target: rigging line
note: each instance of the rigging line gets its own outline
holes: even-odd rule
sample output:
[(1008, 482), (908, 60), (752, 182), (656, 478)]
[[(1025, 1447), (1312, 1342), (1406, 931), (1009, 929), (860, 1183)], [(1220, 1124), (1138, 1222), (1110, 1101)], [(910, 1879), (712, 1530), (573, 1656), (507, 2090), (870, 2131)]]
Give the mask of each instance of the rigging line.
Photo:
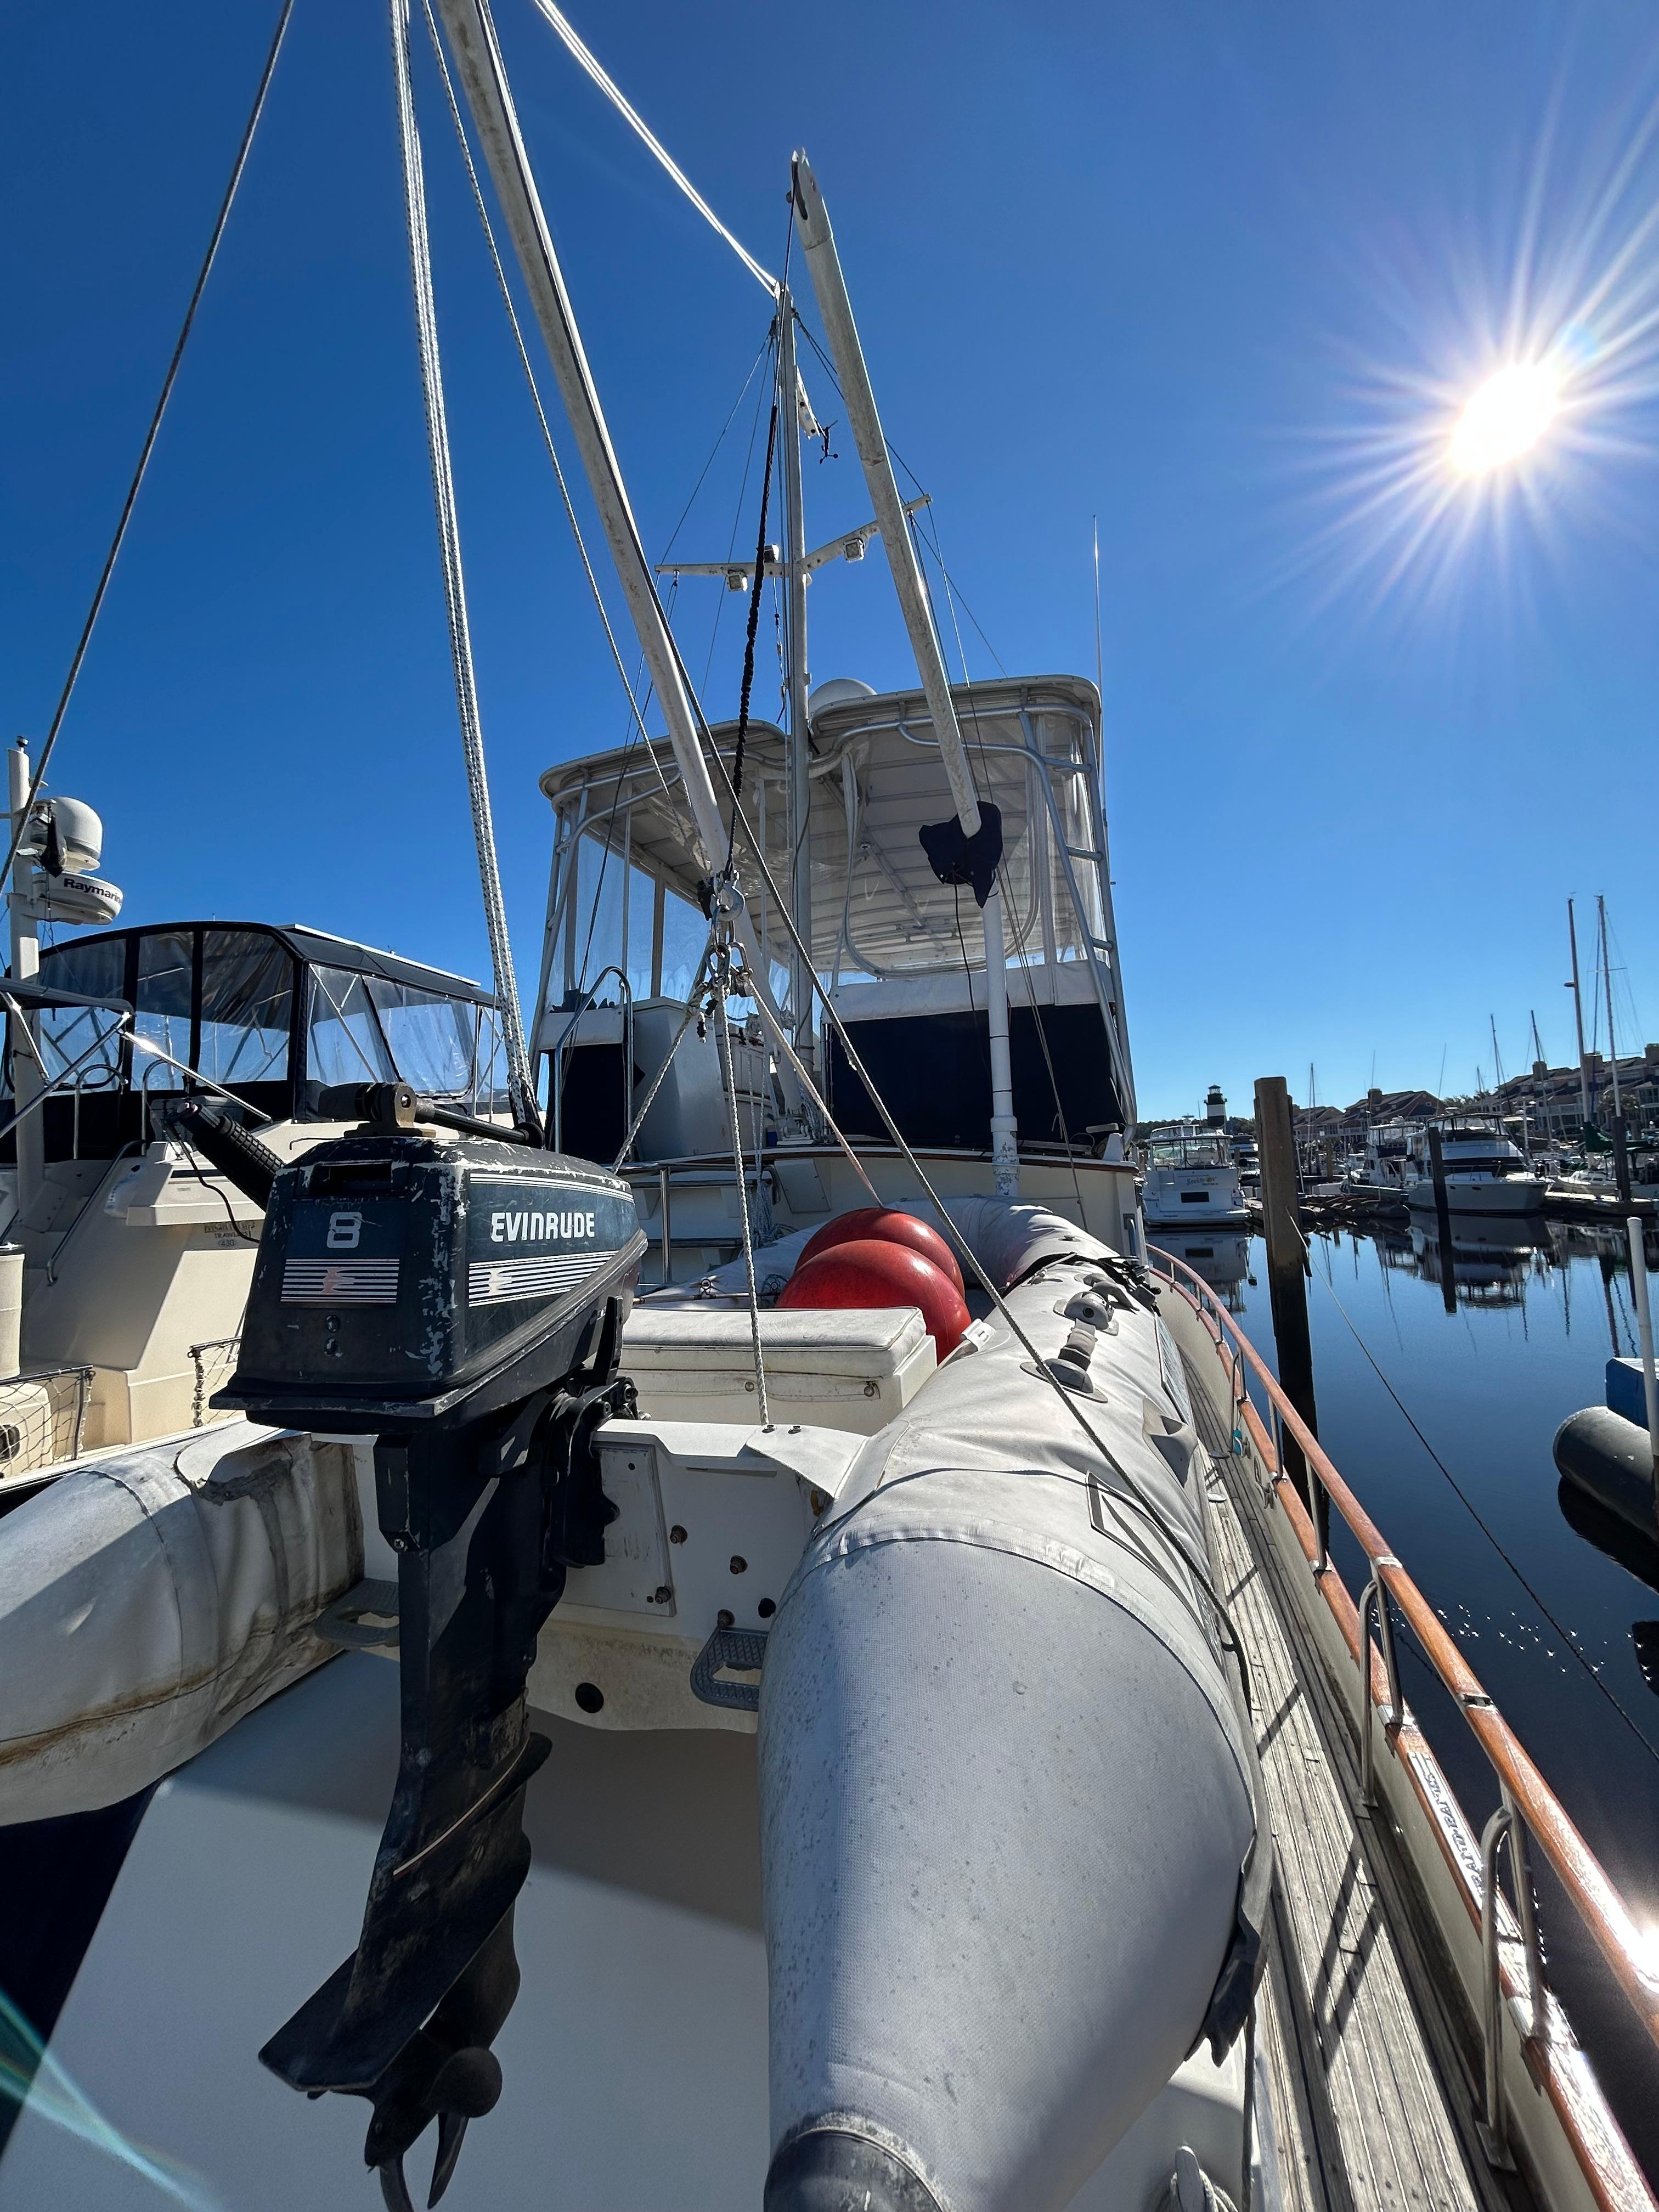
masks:
[(739, 710), (732, 778), (733, 808), (729, 825), (726, 872), (731, 872), (736, 834), (737, 812), (741, 799), (745, 750), (750, 717), (759, 611), (765, 585), (766, 532), (779, 420), (779, 406), (775, 390), (769, 416), (768, 444), (763, 468), (757, 550), (751, 586), (739, 701)]
[[(1000, 1290), (955, 1224), (869, 1073), (817, 973), (782, 898), (753, 825), (739, 808), (738, 816), (773, 905), (845, 1054), (851, 1073), (862, 1084), (886, 1127), (890, 1139), (949, 1231), (963, 1256), (1012, 1334), (1030, 1358), (1034, 1375), (1049, 1384), (1055, 1397), (1125, 1487), (1122, 1495), (1181, 1559), (1208, 1598), (1237, 1661), (1249, 1695), (1249, 1666), (1231, 1616), (1206, 1567), (1190, 1555), (1178, 1532), (1153, 1499), (1146, 1496), (1097, 1431), (1074, 1395), (1049, 1370)], [(732, 789), (724, 762), (711, 744), (713, 761), (730, 794)], [(693, 697), (693, 705), (707, 737), (707, 726)]]
[(536, 7), (576, 61), (640, 138), (684, 196), (732, 249), (752, 276), (775, 299), (779, 284), (726, 226), (629, 102), (552, 0), (532, 0)]
[[(482, 191), (430, 0), (422, 0), (428, 28), (485, 240), (568, 523), (617, 673), (625, 691), (639, 734), (648, 738), (641, 708), (627, 674), (559, 459)], [(659, 763), (656, 763), (659, 778), (667, 796)]]
[[(593, 892), (581, 959), (574, 981), (578, 990), (585, 985), (607, 871), (613, 848), (615, 824), (633, 746), (644, 727), (641, 720), (638, 729), (630, 729), (624, 748), (602, 838), (598, 876)], [(644, 743), (675, 822), (679, 821), (679, 811), (665, 778), (653, 743), (647, 737)], [(665, 623), (671, 623), (678, 590), (678, 578), (672, 580), (665, 611)], [(647, 684), (643, 696), (648, 706), (654, 687)], [(644, 666), (643, 649), (641, 657), (641, 671)]]
[[(749, 1201), (748, 1173), (742, 1139), (735, 1081), (735, 1072), (727, 1000), (730, 970), (730, 945), (721, 945), (717, 948), (714, 993), (717, 1042), (726, 1090), (739, 1204), (757, 1404), (763, 1429), (772, 1428), (764, 1368)], [(759, 1200), (759, 1178), (757, 1171), (756, 1197)]]
[(1489, 1543), (1568, 1648), (1594, 1684), (1656, 1762), (1659, 1762), (1659, 1750), (1588, 1659), (1573, 1634), (1568, 1631), (1525, 1574), (1426, 1437), (1367, 1346), (1328, 1279), (1321, 1269), (1312, 1267), (1313, 1249), (1306, 1232), (1297, 1224), (1297, 1234), (1307, 1254), (1311, 1271), (1323, 1285), (1362, 1352), (1416, 1437)]
[[(764, 384), (757, 392), (744, 466), (728, 538), (727, 564), (734, 562), (736, 545), (758, 430), (759, 419), (765, 396)], [(717, 598), (702, 682), (703, 690), (708, 688), (727, 594), (724, 588)], [(776, 329), (775, 318), (762, 352), (769, 360)]]
[(9, 879), (33, 805), (40, 793), (138, 496), (199, 307), (243, 175), (292, 12), (293, 0), (284, 1), (203, 261), (186, 309), (131, 483), (22, 808), (15, 823), (0, 878)]
[[(805, 322), (798, 317), (797, 325), (826, 372), (837, 397), (846, 402), (831, 359)], [(971, 606), (952, 578), (950, 582), (975, 631), (1004, 677), (1008, 672)], [(930, 497), (921, 479), (883, 430), (890, 457), (904, 472), (918, 493)], [(930, 523), (933, 532), (932, 551), (943, 575), (949, 575), (938, 540), (937, 526)]]
[(769, 327), (710, 452), (664, 548), (662, 557), (665, 560), (675, 543), (718, 453), (757, 370), (770, 350), (771, 333)]
[(524, 1034), (496, 852), (470, 633), (447, 429), (427, 224), (422, 161), (410, 70), (409, 0), (390, 0), (388, 11), (398, 106), (404, 199), (430, 471), (447, 611), (453, 671), (483, 908), (507, 1060), (508, 1084), (520, 1125), (541, 1135)]
[[(927, 542), (945, 581), (947, 592), (961, 606), (1001, 675), (1006, 678), (1008, 672), (945, 561), (934, 510), (930, 499), (928, 507), (919, 511), (926, 519)], [(906, 471), (921, 492), (924, 489), (907, 465)]]

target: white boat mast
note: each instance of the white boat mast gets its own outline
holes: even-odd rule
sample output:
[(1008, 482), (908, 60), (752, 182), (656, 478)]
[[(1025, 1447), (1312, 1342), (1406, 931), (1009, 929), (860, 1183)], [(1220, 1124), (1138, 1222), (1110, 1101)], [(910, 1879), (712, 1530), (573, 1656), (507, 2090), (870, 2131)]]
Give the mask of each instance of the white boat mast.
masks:
[[(682, 775), (704, 863), (712, 875), (724, 862), (726, 834), (679, 662), (634, 516), (525, 147), (493, 23), (479, 0), (437, 0), (467, 105), (480, 137), (629, 610)], [(738, 908), (738, 932), (757, 995), (777, 1015), (748, 911)], [(779, 1071), (791, 1111), (799, 1111), (799, 1088), (787, 1067)]]
[(1612, 1075), (1613, 1111), (1616, 1121), (1621, 1115), (1621, 1109), (1611, 982), (1610, 946), (1608, 942), (1604, 896), (1598, 895), (1597, 902), (1600, 939), (1608, 1030), (1607, 1056)]
[(1588, 1125), (1590, 1119), (1590, 1109), (1588, 1060), (1585, 1050), (1579, 968), (1577, 946), (1573, 899), (1570, 896), (1567, 902), (1571, 970), (1570, 987), (1574, 995), (1577, 1038), (1578, 1051), (1581, 1106), (1581, 1127)]
[[(915, 551), (910, 539), (831, 229), (819, 189), (804, 152), (796, 152), (793, 166), (793, 190), (807, 263), (929, 711), (963, 836), (972, 839), (981, 827), (980, 807)], [(991, 1135), (994, 1181), (999, 1195), (1018, 1195), (1018, 1168), (1008, 1036), (1005, 933), (1000, 887), (994, 882), (982, 909), (992, 1088)]]

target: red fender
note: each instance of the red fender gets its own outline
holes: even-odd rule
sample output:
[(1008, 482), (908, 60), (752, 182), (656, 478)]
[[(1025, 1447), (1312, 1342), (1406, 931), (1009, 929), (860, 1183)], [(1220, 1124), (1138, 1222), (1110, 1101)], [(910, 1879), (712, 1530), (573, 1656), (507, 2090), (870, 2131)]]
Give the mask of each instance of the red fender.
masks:
[(797, 1310), (918, 1308), (934, 1343), (941, 1362), (958, 1345), (971, 1317), (957, 1285), (930, 1259), (908, 1245), (872, 1238), (840, 1243), (811, 1258), (804, 1257), (777, 1302), (780, 1308)]

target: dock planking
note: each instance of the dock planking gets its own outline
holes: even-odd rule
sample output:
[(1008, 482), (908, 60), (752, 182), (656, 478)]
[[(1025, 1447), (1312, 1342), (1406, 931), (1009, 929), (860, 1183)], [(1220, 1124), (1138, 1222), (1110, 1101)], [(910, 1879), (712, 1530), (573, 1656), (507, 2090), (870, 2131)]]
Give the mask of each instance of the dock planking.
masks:
[(1289, 1593), (1278, 1586), (1282, 1568), (1255, 1525), (1261, 1510), (1200, 1376), (1188, 1365), (1189, 1391), (1212, 1472), (1206, 1489), (1218, 1582), (1245, 1650), (1276, 1854), (1269, 1967), (1258, 2020), (1263, 2061), (1273, 2088), (1279, 2172), (1286, 2212), (1371, 2212), (1371, 2208), (1431, 2208), (1431, 2212), (1517, 2212), (1536, 2202), (1516, 2177), (1495, 2173), (1479, 2148), (1472, 2081), (1459, 2055), (1460, 2027), (1444, 2013), (1442, 1978), (1431, 1973), (1387, 1835), (1377, 1818), (1362, 1813), (1358, 1766), (1351, 1735)]

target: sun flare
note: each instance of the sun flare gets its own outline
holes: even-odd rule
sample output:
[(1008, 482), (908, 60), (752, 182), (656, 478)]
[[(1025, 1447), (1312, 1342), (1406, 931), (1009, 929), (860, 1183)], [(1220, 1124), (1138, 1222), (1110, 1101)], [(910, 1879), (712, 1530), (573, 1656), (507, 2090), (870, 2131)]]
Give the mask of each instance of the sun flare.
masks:
[(1517, 363), (1499, 370), (1471, 395), (1454, 428), (1449, 446), (1451, 465), (1462, 476), (1480, 476), (1516, 459), (1537, 444), (1557, 414), (1560, 402), (1559, 380), (1549, 365)]

